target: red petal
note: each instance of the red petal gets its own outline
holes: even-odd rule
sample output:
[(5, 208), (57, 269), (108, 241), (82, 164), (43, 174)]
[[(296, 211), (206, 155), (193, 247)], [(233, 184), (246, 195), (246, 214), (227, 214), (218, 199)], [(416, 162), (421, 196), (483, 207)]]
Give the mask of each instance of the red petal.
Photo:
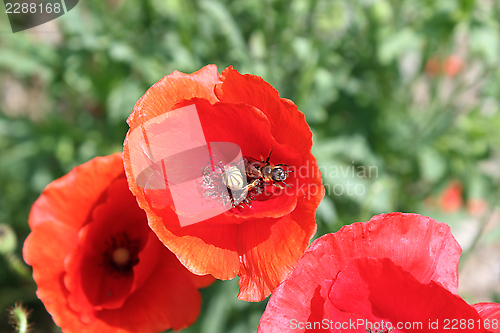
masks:
[(430, 218), (416, 214), (392, 213), (375, 216), (366, 223), (356, 223), (343, 227), (338, 233), (325, 235), (311, 245), (310, 251), (314, 251), (315, 247), (327, 247), (321, 250), (334, 257), (339, 271), (352, 259), (361, 257), (388, 258), (398, 265), (415, 276), (421, 283), (427, 283), (433, 280), (440, 283), (451, 292), (456, 293), (458, 282), (458, 263), (461, 252), (461, 248), (454, 238), (448, 225), (444, 223), (439, 223)]
[(167, 250), (162, 252), (162, 259), (165, 265), (169, 267), (180, 271), (184, 271), (189, 277), (192, 283), (198, 288), (204, 288), (212, 284), (215, 280), (214, 276), (208, 275), (196, 275), (187, 270), (185, 266), (183, 266), (174, 254), (171, 251)]
[(274, 292), (261, 319), (260, 326), (263, 332), (281, 332), (281, 328), (289, 324), (292, 319), (305, 322), (310, 315), (309, 305), (315, 294), (316, 288), (326, 280), (332, 280), (352, 259), (364, 257), (377, 258), (389, 258), (396, 264), (412, 274), (422, 283), (427, 283), (433, 280), (442, 284), (452, 292), (456, 292), (457, 284), (457, 270), (461, 249), (453, 237), (448, 226), (426, 217), (415, 214), (392, 213), (375, 216), (368, 223), (356, 223), (344, 227), (337, 233), (325, 235), (313, 242), (290, 275)]
[[(66, 270), (65, 283), (70, 293), (69, 302), (73, 309), (80, 312), (82, 322), (91, 323), (94, 319), (94, 312), (103, 308), (111, 309), (120, 308), (130, 293), (147, 278), (155, 265), (158, 251), (158, 242), (153, 243), (157, 246), (147, 246), (150, 235), (154, 237), (147, 226), (145, 213), (136, 204), (135, 198), (128, 190), (126, 179), (122, 173), (120, 178), (116, 179), (108, 188), (100, 205), (94, 207), (88, 224), (80, 230), (77, 248), (70, 253), (66, 259)], [(104, 255), (111, 243), (124, 236), (141, 246), (134, 255), (138, 253), (142, 259), (133, 268), (130, 275), (125, 275), (114, 271), (110, 271)], [(109, 223), (114, 220), (119, 223)]]
[(221, 75), (222, 83), (217, 85), (215, 91), (221, 102), (238, 103), (244, 103), (255, 107), (264, 113), (269, 121), (273, 138), (279, 143), (288, 146), (284, 151), (290, 156), (293, 152), (303, 159), (290, 162), (286, 161), (285, 156), (281, 156), (273, 150), (273, 155), (275, 163), (286, 163), (296, 170), (291, 174), (287, 184), (291, 184), (291, 192), (299, 196), (318, 199), (318, 205), (324, 194), (320, 173), (316, 164), (316, 159), (311, 155), (312, 139), (312, 134), (303, 114), (292, 101), (279, 97), (278, 91), (260, 77), (253, 75), (242, 75), (230, 66), (223, 71)]
[(241, 264), (239, 284), (240, 290), (238, 298), (247, 301), (261, 301), (271, 293), (288, 275), (304, 252), (316, 230), (316, 225), (314, 219), (314, 205), (303, 204), (290, 214), (280, 219), (259, 219), (241, 224), (238, 233), (238, 246)]
[[(193, 98), (204, 98), (214, 104), (217, 100), (213, 90), (216, 83), (219, 82), (217, 67), (214, 65), (208, 65), (193, 74), (186, 74), (176, 71), (166, 76), (152, 86), (136, 104), (132, 113), (127, 120), (130, 128), (124, 143), (123, 159), (127, 176), (130, 182), (130, 188), (138, 200), (139, 205), (144, 209), (148, 208), (148, 204), (143, 197), (142, 190), (138, 188), (135, 177), (140, 175), (133, 175), (133, 167), (131, 162), (131, 158), (135, 161), (143, 161), (141, 149), (135, 149), (130, 147), (129, 138), (132, 132), (139, 126), (160, 115), (173, 110), (175, 105), (179, 102)], [(170, 197), (162, 195), (155, 198), (162, 200), (158, 204), (164, 207), (171, 203)]]
[[(479, 328), (480, 317), (474, 309), (458, 296), (451, 293), (441, 285), (433, 281), (427, 284), (423, 284), (416, 280), (414, 276), (393, 263), (390, 259), (378, 259), (360, 258), (354, 260), (338, 275), (329, 295), (330, 300), (340, 313), (351, 313), (363, 318), (372, 323), (391, 322), (391, 326), (402, 332), (414, 332), (419, 330), (432, 331), (428, 324), (436, 322), (440, 330), (446, 330), (446, 324), (450, 330), (455, 320), (457, 322), (456, 329), (478, 332), (486, 332)], [(336, 321), (335, 312), (332, 316)], [(473, 326), (467, 327), (470, 322)], [(341, 332), (350, 330), (338, 330)], [(408, 327), (398, 325), (409, 325)]]
[(189, 272), (191, 281), (195, 286), (198, 289), (207, 287), (214, 283), (217, 280), (211, 275), (196, 275)]
[[(86, 222), (88, 215), (98, 199), (95, 193), (103, 193), (112, 181), (119, 175), (123, 173), (121, 154), (118, 153), (107, 157), (98, 157), (94, 159), (92, 163), (88, 163), (74, 168), (71, 172), (54, 182), (50, 183), (44, 190), (32, 207), (29, 218), (29, 224), (32, 229), (41, 223), (49, 221), (56, 223), (60, 223), (78, 229)], [(89, 175), (86, 177), (79, 177), (80, 172)], [(79, 202), (76, 206), (70, 203)], [(66, 190), (71, 185), (71, 191)]]
[(129, 297), (123, 306), (120, 311), (104, 310), (99, 312), (99, 318), (108, 325), (114, 327), (120, 327), (129, 332), (158, 332), (166, 330), (171, 326), (175, 331), (186, 327), (194, 323), (199, 313), (201, 302), (201, 297), (195, 286), (189, 281), (186, 271), (179, 271), (168, 266), (167, 261), (157, 265), (155, 270), (147, 281)]
[(164, 77), (152, 86), (136, 104), (133, 111), (127, 121), (131, 128), (129, 132), (133, 130), (141, 124), (159, 115), (172, 110), (175, 104), (181, 101), (193, 98), (202, 98), (206, 99), (212, 103), (216, 103), (217, 99), (214, 93), (214, 87), (216, 83), (220, 82), (218, 78), (219, 74), (216, 65), (207, 65), (198, 71), (191, 74), (186, 74), (176, 71)]
[(260, 77), (253, 75), (242, 75), (235, 70), (230, 66), (223, 71), (221, 75), (222, 83), (217, 86), (215, 91), (221, 102), (238, 103), (244, 103), (255, 107), (262, 111), (267, 117), (271, 124), (271, 131), (273, 136), (277, 142), (286, 144), (292, 147), (302, 156), (310, 155), (312, 143), (312, 134), (305, 120), (305, 115), (298, 110), (291, 100), (280, 98), (278, 92), (270, 84), (266, 82)]
[[(233, 278), (237, 274), (239, 266), (236, 241), (237, 225), (232, 224), (224, 225), (208, 225), (201, 223), (177, 228), (170, 230), (165, 227), (162, 219), (155, 215), (151, 214), (147, 217), (151, 227), (166, 246), (177, 255), (182, 264), (186, 266), (190, 271), (198, 275), (211, 274), (218, 279), (227, 280)], [(164, 216), (163, 219), (175, 219), (176, 215), (172, 210), (169, 216)]]
[(157, 266), (150, 279), (128, 298), (119, 310), (102, 310), (97, 313), (97, 318), (92, 325), (87, 325), (79, 321), (77, 315), (68, 307), (61, 307), (58, 313), (58, 320), (54, 319), (57, 325), (64, 328), (64, 332), (87, 333), (103, 333), (114, 332), (118, 333), (141, 332), (160, 332), (172, 328), (178, 330), (186, 327), (194, 323), (199, 313), (201, 302), (200, 294), (187, 277), (186, 270), (182, 271), (169, 267), (165, 263)]
[(59, 225), (55, 223), (40, 223), (31, 233), (27, 238), (23, 247), (23, 257), (27, 264), (33, 266), (33, 277), (38, 286), (37, 295), (44, 304), (48, 312), (52, 314), (53, 319), (57, 326), (61, 326), (65, 321), (66, 315), (71, 316), (74, 320), (78, 321), (75, 312), (70, 309), (67, 304), (66, 299), (68, 292), (64, 286), (63, 278), (64, 276), (64, 259), (69, 249), (71, 249), (77, 241), (77, 236), (73, 229), (64, 225)]
[(323, 243), (326, 236), (324, 236), (314, 242), (311, 246), (316, 245), (316, 251), (307, 250), (290, 275), (280, 286), (275, 289), (267, 305), (266, 310), (261, 318), (258, 332), (298, 332), (290, 326), (292, 321), (303, 322), (307, 322), (311, 314), (311, 304), (315, 310), (325, 304), (324, 299), (318, 289), (326, 281), (330, 281), (334, 279), (338, 273), (338, 269), (336, 264), (332, 257), (328, 252), (329, 249)]

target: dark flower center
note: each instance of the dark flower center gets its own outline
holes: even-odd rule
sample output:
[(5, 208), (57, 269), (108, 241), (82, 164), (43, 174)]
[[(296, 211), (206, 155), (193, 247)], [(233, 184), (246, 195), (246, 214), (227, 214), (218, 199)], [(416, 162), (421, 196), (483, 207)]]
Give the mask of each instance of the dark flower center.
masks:
[(104, 265), (107, 271), (112, 274), (117, 274), (123, 276), (128, 276), (133, 273), (133, 268), (139, 261), (138, 255), (140, 251), (141, 247), (140, 239), (132, 238), (125, 232), (121, 232), (113, 235), (106, 241), (104, 255)]

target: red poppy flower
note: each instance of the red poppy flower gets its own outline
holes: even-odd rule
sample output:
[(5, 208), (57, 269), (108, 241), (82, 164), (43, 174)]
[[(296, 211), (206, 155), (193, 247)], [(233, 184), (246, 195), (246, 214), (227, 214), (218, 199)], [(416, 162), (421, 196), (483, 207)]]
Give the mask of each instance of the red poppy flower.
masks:
[[(324, 194), (319, 170), (311, 153), (312, 135), (304, 116), (290, 100), (281, 98), (271, 85), (254, 75), (242, 75), (229, 66), (219, 75), (215, 65), (209, 65), (192, 74), (174, 72), (153, 85), (137, 103), (128, 121), (130, 128), (124, 144), (124, 163), (130, 187), (140, 205), (147, 213), (150, 226), (162, 241), (188, 269), (197, 274), (211, 274), (216, 278), (226, 280), (239, 275), (239, 299), (250, 301), (261, 301), (286, 277), (306, 248), (316, 229), (314, 217), (316, 209)], [(254, 183), (248, 192), (250, 200), (190, 225), (183, 225), (179, 221), (200, 207), (184, 198), (175, 201), (171, 176), (165, 169), (180, 164), (182, 170), (192, 172), (191, 178), (203, 179), (207, 164), (214, 172), (214, 164), (220, 164), (218, 159), (208, 155), (198, 163), (190, 164), (178, 156), (155, 162), (156, 170), (145, 172), (153, 157), (170, 149), (193, 148), (186, 143), (195, 136), (198, 140), (195, 148), (214, 152), (215, 143), (227, 143), (238, 146), (245, 161), (255, 163), (257, 167), (269, 164), (279, 171), (289, 171), (284, 181), (276, 181), (258, 174), (249, 178), (246, 168), (237, 170), (234, 164), (215, 167), (231, 173), (222, 185), (225, 190), (236, 188), (243, 177), (247, 184)], [(194, 105), (196, 111), (187, 123), (203, 130), (201, 135), (195, 134), (188, 126), (165, 130), (162, 121), (176, 119), (177, 111)], [(223, 197), (214, 191), (217, 201)], [(209, 195), (206, 190), (196, 195)]]
[(500, 304), (484, 303), (469, 305), (456, 294), (458, 284), (457, 273), (461, 248), (453, 237), (447, 225), (416, 214), (391, 213), (376, 216), (366, 223), (356, 223), (342, 228), (339, 232), (326, 235), (316, 240), (305, 253), (292, 273), (274, 292), (261, 319), (258, 332), (302, 332), (306, 331), (337, 332), (440, 332), (451, 329), (468, 330), (477, 332), (500, 331)]
[(65, 332), (158, 332), (169, 328), (180, 329), (194, 323), (199, 313), (201, 298), (197, 288), (213, 283), (213, 278), (196, 276), (185, 269), (171, 252), (164, 247), (147, 225), (146, 214), (138, 206), (128, 187), (120, 153), (109, 156), (96, 158), (74, 169), (70, 173), (48, 185), (31, 209), (29, 224), (32, 231), (24, 244), (23, 255), (26, 262), (33, 267), (33, 276), (38, 286), (37, 294), (56, 323)]

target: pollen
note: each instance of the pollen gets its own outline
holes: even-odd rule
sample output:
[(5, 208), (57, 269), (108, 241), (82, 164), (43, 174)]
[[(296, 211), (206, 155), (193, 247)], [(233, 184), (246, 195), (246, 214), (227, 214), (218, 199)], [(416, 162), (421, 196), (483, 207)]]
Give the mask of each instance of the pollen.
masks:
[(115, 265), (121, 267), (125, 266), (129, 263), (130, 259), (130, 252), (128, 249), (123, 247), (119, 247), (114, 250), (112, 254), (112, 259)]

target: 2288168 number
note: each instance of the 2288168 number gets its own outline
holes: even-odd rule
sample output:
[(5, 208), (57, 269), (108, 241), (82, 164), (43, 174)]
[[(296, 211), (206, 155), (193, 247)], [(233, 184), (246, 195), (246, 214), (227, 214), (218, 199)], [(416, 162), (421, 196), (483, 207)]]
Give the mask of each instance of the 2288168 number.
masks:
[(40, 4), (32, 3), (6, 3), (6, 13), (8, 14), (35, 13), (61, 13), (61, 4), (59, 3), (51, 4), (53, 3), (46, 3), (45, 6), (41, 2)]
[(499, 322), (498, 319), (476, 319), (478, 320), (470, 319), (463, 319), (463, 318), (459, 320), (457, 319), (444, 319), (444, 325), (443, 329), (447, 330), (451, 330), (478, 329), (492, 329), (496, 330), (499, 326)]

